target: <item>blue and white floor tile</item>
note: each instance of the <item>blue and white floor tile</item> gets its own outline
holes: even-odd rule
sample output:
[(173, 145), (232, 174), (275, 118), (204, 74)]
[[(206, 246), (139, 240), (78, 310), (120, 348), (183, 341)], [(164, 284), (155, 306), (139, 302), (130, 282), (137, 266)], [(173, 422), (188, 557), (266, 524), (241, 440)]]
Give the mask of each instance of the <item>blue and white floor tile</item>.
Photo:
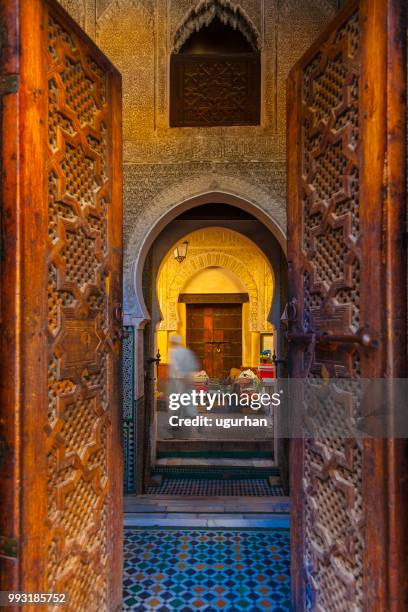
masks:
[(124, 610), (138, 612), (156, 611), (161, 612), (193, 612), (197, 611), (216, 612), (223, 610), (230, 612), (282, 612), (290, 610), (289, 600), (290, 586), (290, 542), (288, 530), (270, 529), (177, 529), (147, 528), (147, 529), (125, 529)]

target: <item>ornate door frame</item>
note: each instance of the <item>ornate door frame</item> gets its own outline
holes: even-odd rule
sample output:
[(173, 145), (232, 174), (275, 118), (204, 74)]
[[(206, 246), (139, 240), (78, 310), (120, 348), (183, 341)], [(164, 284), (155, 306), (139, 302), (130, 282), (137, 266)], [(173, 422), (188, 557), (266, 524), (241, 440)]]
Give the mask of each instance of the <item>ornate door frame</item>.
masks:
[[(308, 375), (396, 379), (406, 377), (406, 249), (403, 242), (406, 229), (406, 16), (403, 3), (396, 0), (352, 0), (291, 71), (288, 83), (288, 160), (289, 296), (298, 309), (290, 329), (291, 378), (303, 378)], [(292, 527), (292, 578), (294, 610), (405, 610), (407, 604), (406, 515), (406, 440), (390, 439), (343, 440), (335, 452), (319, 441), (296, 439), (291, 442)], [(338, 334), (327, 351), (321, 343), (322, 333)], [(364, 333), (379, 341), (377, 350), (361, 341)], [(316, 344), (306, 349), (305, 338), (312, 335)]]

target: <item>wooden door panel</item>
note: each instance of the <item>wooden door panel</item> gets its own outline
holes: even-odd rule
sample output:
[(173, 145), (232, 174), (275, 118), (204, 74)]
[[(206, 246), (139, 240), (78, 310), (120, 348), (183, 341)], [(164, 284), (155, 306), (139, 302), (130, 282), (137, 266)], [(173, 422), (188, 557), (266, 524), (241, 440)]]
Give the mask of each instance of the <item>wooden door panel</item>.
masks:
[(225, 329), (224, 332), (224, 336), (227, 337), (230, 342), (231, 343), (230, 348), (234, 346), (235, 345), (240, 345), (242, 341), (242, 330), (240, 330), (238, 326), (237, 328), (231, 329)]
[[(242, 304), (187, 304), (187, 346), (196, 353), (203, 367), (210, 377), (226, 377), (232, 367), (240, 367), (242, 360)], [(221, 351), (217, 351), (216, 345), (210, 344), (215, 341), (228, 343), (220, 345)]]
[(204, 328), (204, 318), (203, 314), (201, 315), (196, 315), (188, 318), (188, 322), (190, 329), (196, 331), (200, 329), (201, 333)]
[[(120, 610), (121, 600), (122, 531), (121, 521), (122, 461), (119, 407), (119, 378), (121, 274), (121, 76), (56, 2), (39, 0), (22, 3), (7, 0), (2, 6), (1, 20), (9, 33), (7, 46), (19, 55), (19, 88), (7, 97), (19, 117), (20, 135), (10, 145), (20, 162), (20, 171), (11, 183), (11, 170), (2, 142), (3, 163), (10, 178), (4, 208), (16, 218), (16, 227), (8, 228), (9, 250), (4, 272), (17, 270), (13, 288), (1, 282), (3, 295), (12, 302), (12, 309), (3, 312), (9, 343), (19, 345), (19, 362), (13, 361), (2, 346), (2, 364), (10, 377), (2, 390), (2, 399), (14, 389), (14, 402), (1, 409), (14, 410), (21, 420), (8, 425), (9, 455), (14, 464), (12, 493), (2, 507), (1, 529), (15, 539), (19, 572), (5, 568), (2, 589), (38, 592), (66, 592), (69, 599), (68, 610)], [(6, 26), (18, 23), (18, 30)]]
[[(349, 2), (333, 23), (292, 70), (288, 89), (288, 256), (291, 299), (297, 310), (289, 328), (291, 378), (329, 377), (358, 379), (406, 376), (406, 272), (401, 243), (406, 214), (405, 185), (405, 109), (401, 92), (406, 92), (405, 19), (400, 2), (363, 0)], [(292, 483), (292, 570), (293, 603), (296, 610), (404, 610), (406, 601), (406, 562), (403, 551), (407, 526), (395, 524), (395, 507), (402, 508), (401, 460), (405, 443), (393, 440), (324, 439), (318, 437), (292, 441), (291, 479)], [(328, 344), (325, 333), (343, 338)], [(360, 342), (363, 334), (377, 341), (373, 344)], [(390, 160), (389, 146), (399, 152)], [(391, 373), (390, 360), (398, 365)], [(392, 104), (385, 104), (388, 90)], [(388, 188), (392, 176), (394, 189)]]
[[(193, 328), (189, 327), (189, 345), (198, 344), (202, 344), (203, 336), (203, 329), (201, 328), (202, 329)], [(191, 321), (190, 319), (190, 323), (191, 325)]]
[(221, 327), (217, 328), (216, 329), (214, 320), (212, 321), (213, 325), (212, 334), (212, 339), (215, 341), (220, 341), (220, 342), (224, 340), (224, 329)]
[(214, 316), (214, 329), (229, 330), (227, 331), (234, 330), (238, 329), (242, 325), (241, 321), (242, 317), (239, 313), (238, 315), (220, 316)]

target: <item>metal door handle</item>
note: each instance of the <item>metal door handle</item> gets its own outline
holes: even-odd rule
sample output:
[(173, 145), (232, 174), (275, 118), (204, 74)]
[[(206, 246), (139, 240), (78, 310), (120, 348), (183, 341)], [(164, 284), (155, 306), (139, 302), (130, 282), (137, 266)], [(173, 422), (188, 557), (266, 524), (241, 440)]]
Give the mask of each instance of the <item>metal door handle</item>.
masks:
[(116, 334), (116, 339), (121, 340), (129, 338), (130, 334), (123, 329), (123, 311), (122, 304), (119, 302), (114, 305), (113, 311), (113, 315), (114, 319), (120, 326)]
[(123, 314), (122, 304), (120, 303), (116, 303), (113, 310), (114, 319), (119, 323), (122, 324)]

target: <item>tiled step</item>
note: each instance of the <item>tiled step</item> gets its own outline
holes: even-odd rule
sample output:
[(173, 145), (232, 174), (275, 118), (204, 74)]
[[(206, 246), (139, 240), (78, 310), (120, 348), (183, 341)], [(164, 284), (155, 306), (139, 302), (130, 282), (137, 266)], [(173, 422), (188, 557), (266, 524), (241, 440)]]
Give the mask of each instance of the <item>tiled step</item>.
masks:
[(162, 458), (180, 457), (187, 458), (199, 457), (218, 458), (237, 458), (242, 459), (255, 458), (270, 459), (273, 455), (273, 442), (269, 440), (252, 441), (252, 440), (230, 440), (158, 440), (157, 445), (157, 457)]
[(163, 476), (163, 478), (194, 478), (198, 479), (202, 478), (215, 480), (222, 479), (226, 480), (233, 479), (260, 479), (280, 476), (280, 469), (269, 460), (249, 460), (224, 459), (220, 458), (214, 459), (185, 459), (179, 458), (175, 459), (160, 460), (154, 467), (152, 471), (152, 476)]
[(177, 496), (212, 496), (216, 497), (221, 496), (249, 496), (260, 497), (283, 496), (284, 492), (280, 484), (273, 483), (267, 478), (245, 478), (241, 473), (241, 477), (229, 478), (216, 478), (212, 477), (190, 478), (175, 478), (169, 477), (163, 478), (159, 486), (154, 486), (148, 487), (147, 494), (165, 494)]
[(192, 527), (197, 528), (201, 527), (212, 528), (272, 528), (289, 529), (290, 525), (290, 518), (288, 514), (247, 514), (207, 513), (175, 513), (149, 513), (145, 514), (141, 513), (130, 513), (125, 515), (124, 524), (125, 528), (128, 527)]
[(265, 468), (278, 470), (275, 463), (272, 459), (244, 458), (243, 459), (215, 457), (198, 457), (200, 456), (188, 458), (182, 457), (160, 458), (156, 460), (155, 468), (173, 467), (173, 466), (190, 468), (194, 467), (211, 468), (231, 467), (240, 468)]
[(289, 513), (290, 509), (290, 499), (286, 497), (205, 497), (178, 496), (180, 497), (162, 495), (133, 495), (125, 497), (124, 507), (125, 515), (140, 513), (144, 514), (159, 513), (165, 514), (174, 512), (179, 513), (190, 513), (194, 514), (209, 513), (221, 513), (245, 515), (248, 514), (277, 514)]

